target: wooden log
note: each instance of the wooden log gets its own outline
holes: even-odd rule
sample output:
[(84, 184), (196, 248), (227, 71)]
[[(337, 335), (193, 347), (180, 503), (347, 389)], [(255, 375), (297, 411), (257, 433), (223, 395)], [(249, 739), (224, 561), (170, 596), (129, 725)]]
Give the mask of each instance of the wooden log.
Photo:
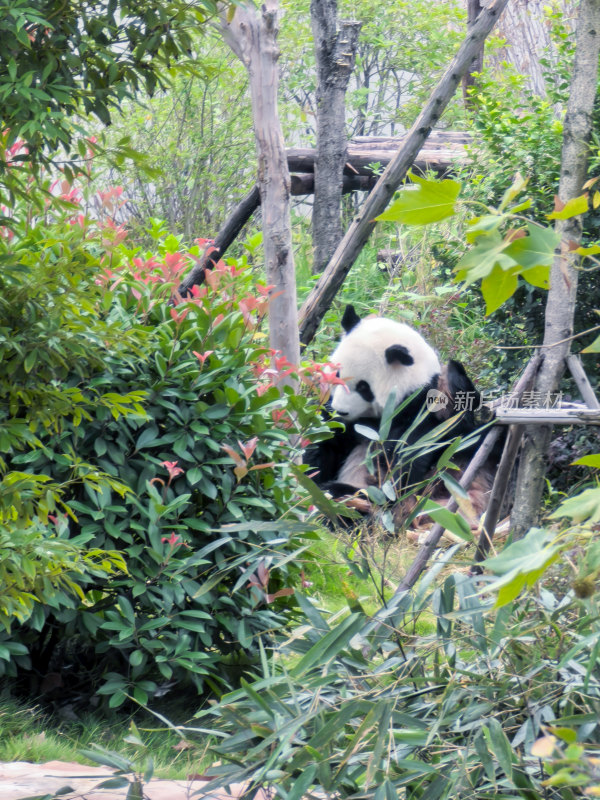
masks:
[[(451, 149), (455, 147), (460, 147), (461, 151), (464, 147), (472, 142), (472, 134), (466, 131), (457, 131), (434, 129), (430, 132), (426, 145), (427, 149)], [(397, 150), (402, 145), (405, 135), (403, 136), (388, 137), (376, 136), (355, 136), (349, 142), (349, 149), (353, 151), (358, 148), (365, 146), (372, 146), (372, 149), (390, 149)]]
[[(365, 175), (372, 176), (376, 174), (370, 165), (379, 164), (382, 168), (386, 168), (394, 157), (397, 151), (392, 149), (381, 149), (372, 147), (353, 150), (349, 148), (344, 174), (351, 175)], [(419, 153), (412, 163), (412, 167), (421, 172), (429, 170), (433, 171), (440, 175), (448, 173), (459, 162), (464, 162), (464, 155), (458, 150), (435, 150), (426, 148)], [(315, 155), (315, 150), (308, 148), (291, 148), (287, 150), (289, 172), (300, 172), (304, 173), (314, 171)]]
[(178, 293), (183, 297), (187, 297), (192, 286), (202, 284), (204, 280), (205, 270), (212, 263), (216, 263), (221, 258), (243, 228), (260, 204), (260, 194), (258, 185), (255, 185), (233, 212), (222, 227), (214, 241), (213, 246), (208, 248), (201, 262), (193, 267), (178, 288)]
[[(509, 429), (500, 462), (495, 476), (489, 501), (485, 514), (483, 526), (479, 539), (474, 559), (475, 563), (470, 570), (471, 575), (482, 574), (482, 568), (477, 565), (484, 560), (489, 550), (495, 531), (510, 479), (516, 460), (524, 430), (523, 426), (511, 425)], [(525, 391), (529, 390), (533, 384), (538, 369), (542, 362), (542, 356), (538, 353), (531, 360), (511, 395), (517, 403), (521, 400)]]
[(510, 425), (507, 438), (496, 474), (478, 543), (474, 559), (475, 563), (470, 570), (471, 575), (480, 574), (484, 571), (478, 564), (486, 558), (490, 548), (506, 493), (508, 485), (515, 463), (524, 430), (523, 426), (517, 425)]
[(343, 235), (342, 218), (342, 175), (347, 158), (346, 109), (346, 92), (353, 71), (361, 23), (354, 20), (338, 20), (338, 0), (310, 0), (311, 25), (313, 34), (317, 80), (315, 93), (316, 109), (316, 134), (315, 187), (312, 218), (312, 246), (313, 256), (311, 268), (312, 273), (319, 272), (326, 266)]
[(512, 425), (516, 424), (527, 425), (571, 425), (575, 424), (590, 425), (600, 425), (600, 409), (590, 409), (583, 406), (579, 408), (512, 408), (498, 407), (495, 411), (497, 423), (504, 425)]
[[(359, 175), (347, 175), (342, 176), (342, 193), (348, 193), (358, 191), (371, 191), (377, 180), (375, 176)], [(314, 172), (300, 175), (295, 174), (291, 175), (291, 194), (298, 196), (314, 194)]]

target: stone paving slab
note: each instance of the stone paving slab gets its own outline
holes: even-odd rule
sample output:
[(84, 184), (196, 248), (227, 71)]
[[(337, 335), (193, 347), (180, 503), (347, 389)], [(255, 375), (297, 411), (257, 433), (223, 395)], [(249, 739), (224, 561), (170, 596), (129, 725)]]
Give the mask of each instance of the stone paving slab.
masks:
[[(66, 800), (125, 800), (128, 788), (116, 789), (95, 789), (98, 783), (114, 775), (113, 771), (105, 767), (91, 767), (72, 762), (51, 761), (44, 764), (35, 764), (27, 762), (0, 762), (0, 800), (22, 800), (22, 798), (51, 794), (66, 786), (72, 787), (74, 792), (60, 796)], [(221, 791), (213, 792), (208, 795), (202, 793), (203, 781), (197, 780), (193, 781), (153, 779), (144, 786), (145, 796), (150, 800), (230, 800), (240, 797), (245, 788), (243, 784), (231, 785), (231, 795)], [(269, 800), (262, 792), (256, 796), (258, 800)]]

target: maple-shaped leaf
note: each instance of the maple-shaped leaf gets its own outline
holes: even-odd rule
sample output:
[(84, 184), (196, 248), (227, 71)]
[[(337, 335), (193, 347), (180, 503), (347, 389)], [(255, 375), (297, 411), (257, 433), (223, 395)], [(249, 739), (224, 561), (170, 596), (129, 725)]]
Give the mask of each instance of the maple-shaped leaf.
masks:
[(536, 267), (550, 267), (554, 258), (555, 249), (560, 244), (560, 238), (552, 228), (538, 226), (531, 223), (526, 224), (527, 236), (515, 239), (511, 242), (507, 252), (525, 270), (532, 269)]
[(486, 316), (492, 313), (496, 310), (509, 298), (513, 295), (517, 288), (518, 282), (516, 271), (518, 268), (514, 268), (506, 271), (497, 266), (495, 266), (491, 274), (482, 280), (481, 289), (486, 305)]
[(429, 181), (410, 173), (411, 185), (404, 186), (397, 194), (397, 198), (387, 210), (376, 218), (380, 220), (386, 220), (398, 222), (409, 225), (425, 225), (452, 216), (455, 212), (455, 204), (462, 185), (453, 180)]
[(593, 523), (600, 521), (600, 488), (596, 487), (584, 491), (577, 495), (564, 501), (554, 513), (550, 515), (549, 519), (556, 519), (567, 516), (575, 523), (579, 523), (588, 520)]
[(514, 244), (504, 239), (497, 230), (490, 233), (479, 236), (476, 244), (460, 260), (456, 266), (457, 280), (464, 280), (467, 286), (479, 279), (487, 278), (493, 271), (496, 266), (503, 270), (509, 270), (517, 265), (517, 261), (505, 252)]

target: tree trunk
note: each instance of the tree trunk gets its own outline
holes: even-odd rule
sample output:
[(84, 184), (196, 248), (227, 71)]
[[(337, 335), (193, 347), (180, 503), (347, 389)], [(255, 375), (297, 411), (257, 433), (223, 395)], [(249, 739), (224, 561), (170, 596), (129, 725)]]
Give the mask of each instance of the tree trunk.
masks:
[(293, 364), (298, 364), (300, 359), (298, 332), (297, 302), (290, 218), (290, 179), (284, 142), (277, 108), (278, 76), (277, 62), (279, 55), (277, 43), (279, 9), (278, 0), (264, 0), (259, 10), (250, 4), (237, 6), (231, 20), (226, 20), (226, 11), (221, 16), (224, 39), (248, 69), (254, 128), (258, 155), (258, 180), (262, 210), (263, 237), (267, 282), (274, 287), (272, 292), (274, 296), (269, 309), (270, 346), (281, 353)]
[(307, 343), (311, 341), (323, 316), (375, 226), (375, 217), (382, 213), (405, 176), (433, 126), (439, 119), (478, 50), (509, 0), (493, 0), (490, 6), (482, 11), (476, 23), (463, 42), (456, 56), (442, 77), (427, 103), (408, 133), (401, 148), (386, 169), (337, 248), (331, 260), (301, 309), (301, 341)]
[(343, 235), (341, 217), (342, 175), (346, 159), (347, 141), (345, 125), (345, 97), (348, 84), (353, 69), (361, 22), (340, 21), (339, 30), (337, 22), (337, 0), (311, 0), (310, 8), (317, 68), (317, 111), (316, 115), (317, 131), (317, 143), (315, 165), (315, 194), (312, 216), (313, 256), (313, 273), (323, 271)]
[[(564, 125), (562, 158), (558, 197), (562, 203), (581, 195), (587, 174), (588, 146), (592, 123), (592, 112), (597, 88), (600, 41), (600, 0), (582, 0), (578, 20), (575, 59), (569, 100)], [(579, 258), (573, 251), (581, 239), (582, 225), (581, 216), (565, 220), (557, 220), (555, 228), (562, 239), (553, 263), (546, 308), (543, 350), (544, 360), (536, 381), (535, 389), (544, 396), (557, 391), (571, 343), (563, 340), (572, 337), (578, 277), (577, 265)], [(516, 489), (511, 525), (515, 536), (522, 537), (537, 520), (540, 508), (546, 470), (546, 459), (552, 431), (551, 426), (536, 427), (526, 426)]]
[[(500, 19), (498, 26), (498, 34), (506, 40), (506, 44), (491, 55), (489, 60), (498, 72), (504, 69), (504, 61), (513, 65), (518, 73), (525, 77), (524, 91), (545, 97), (546, 91), (544, 71), (549, 71), (552, 75), (552, 66), (557, 66), (559, 56), (551, 36), (551, 28), (546, 15), (548, 5), (547, 0), (512, 0)], [(576, 4), (573, 0), (559, 0), (556, 4), (568, 28), (574, 20)], [(549, 60), (551, 65), (545, 69), (540, 62), (542, 58)]]

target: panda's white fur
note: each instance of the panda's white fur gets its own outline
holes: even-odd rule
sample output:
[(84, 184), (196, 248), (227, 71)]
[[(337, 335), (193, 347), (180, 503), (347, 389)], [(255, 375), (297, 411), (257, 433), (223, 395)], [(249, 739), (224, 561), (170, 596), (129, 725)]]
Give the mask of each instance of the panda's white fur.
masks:
[[(361, 417), (381, 417), (385, 403), (393, 390), (399, 403), (420, 388), (428, 385), (441, 370), (440, 362), (435, 352), (417, 331), (407, 325), (385, 318), (377, 317), (363, 319), (356, 323), (343, 338), (331, 357), (331, 361), (339, 366), (340, 376), (346, 384), (336, 386), (331, 399), (332, 409), (346, 421), (353, 421)], [(413, 362), (407, 365), (394, 360), (391, 364), (386, 356), (387, 349), (399, 345), (406, 349)], [(362, 381), (367, 382), (373, 396), (371, 401), (364, 398), (355, 388)]]

